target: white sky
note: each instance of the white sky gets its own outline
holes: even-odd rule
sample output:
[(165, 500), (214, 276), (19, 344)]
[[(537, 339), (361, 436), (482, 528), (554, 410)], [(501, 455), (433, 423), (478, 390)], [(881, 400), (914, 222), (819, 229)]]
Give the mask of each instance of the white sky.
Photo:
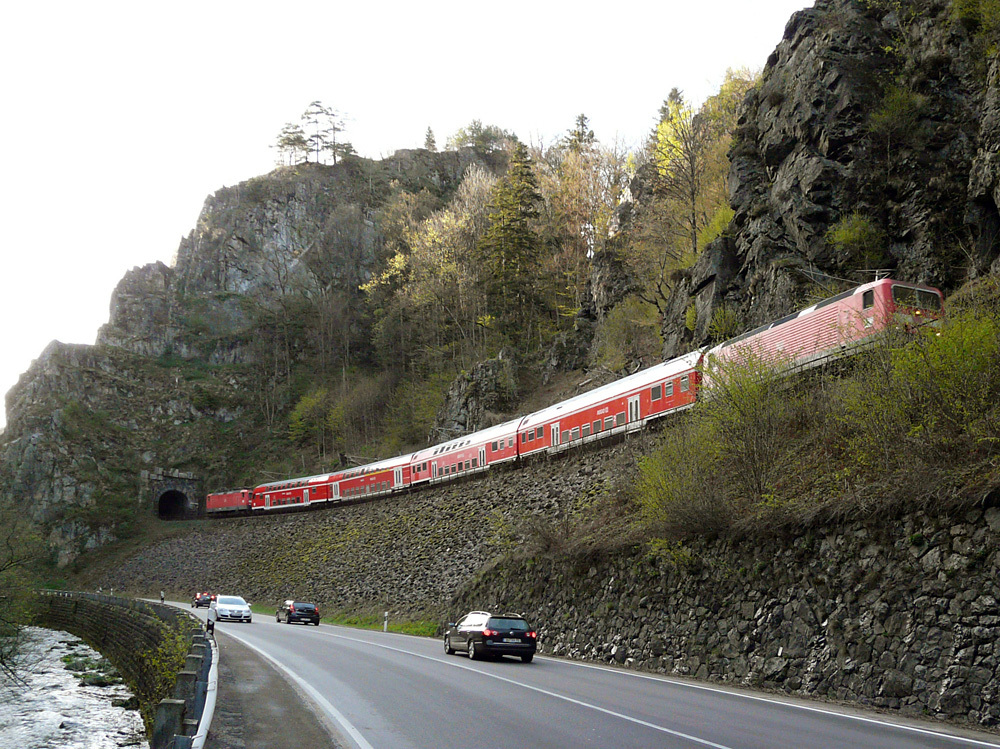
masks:
[(760, 69), (780, 39), (789, 16), (813, 0), (659, 0), (620, 0), (604, 3), (509, 0), (503, 4), (430, 0), (421, 3), (224, 0), (160, 3), (100, 0), (5, 2), (0, 10), (0, 328), (0, 394), (6, 393), (51, 340), (91, 344), (108, 317), (111, 292), (128, 269), (159, 260), (171, 265), (180, 238), (189, 233), (208, 194), (273, 169), (275, 137), (286, 122), (296, 122), (308, 104), (317, 98), (347, 116), (347, 137), (362, 156), (377, 158), (399, 148), (421, 147), (429, 125), (440, 149), (449, 136), (475, 119), (511, 130), (528, 143), (550, 143), (573, 126), (577, 114), (586, 113), (599, 141), (635, 144), (649, 131), (660, 105), (674, 86), (696, 105), (718, 89), (727, 67)]

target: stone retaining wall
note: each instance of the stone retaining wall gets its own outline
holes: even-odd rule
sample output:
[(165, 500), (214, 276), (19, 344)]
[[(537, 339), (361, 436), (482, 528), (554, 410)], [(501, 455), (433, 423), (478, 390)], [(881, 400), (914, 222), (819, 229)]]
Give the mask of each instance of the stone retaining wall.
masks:
[(81, 638), (107, 658), (121, 673), (140, 701), (140, 708), (151, 736), (152, 749), (180, 749), (187, 746), (200, 721), (205, 702), (205, 687), (212, 654), (199, 620), (187, 612), (168, 606), (136, 600), (97, 594), (56, 591), (39, 591), (36, 623), (42, 626), (69, 632)]
[(657, 672), (859, 704), (960, 723), (997, 726), (1000, 713), (1000, 509), (974, 510), (957, 519), (918, 514), (873, 525), (857, 524), (811, 532), (793, 540), (752, 541), (741, 544), (702, 542), (673, 547), (653, 558), (645, 549), (633, 548), (598, 557), (504, 561), (486, 572), (452, 604), (456, 612), (492, 606), (526, 613), (538, 627), (542, 652)]

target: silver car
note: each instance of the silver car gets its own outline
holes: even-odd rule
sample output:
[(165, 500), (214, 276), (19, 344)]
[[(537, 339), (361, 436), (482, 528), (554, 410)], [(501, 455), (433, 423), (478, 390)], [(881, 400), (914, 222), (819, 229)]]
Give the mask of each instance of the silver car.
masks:
[(230, 621), (251, 623), (252, 617), (249, 605), (242, 597), (236, 596), (219, 595), (210, 605), (208, 617), (214, 622)]

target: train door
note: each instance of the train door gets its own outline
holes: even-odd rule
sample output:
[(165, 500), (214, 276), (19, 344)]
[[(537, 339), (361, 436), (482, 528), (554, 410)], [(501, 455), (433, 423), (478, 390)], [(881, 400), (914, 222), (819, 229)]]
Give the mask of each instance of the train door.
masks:
[(308, 487), (303, 490), (303, 503), (308, 506), (310, 502), (310, 491)]
[(438, 464), (436, 461), (432, 462), (432, 478), (437, 478), (438, 476)]
[(394, 486), (398, 487), (402, 486), (403, 482), (403, 468), (394, 468)]
[(271, 498), (270, 494), (265, 494), (265, 508), (269, 508), (271, 505)]
[(558, 446), (560, 443), (560, 437), (559, 422), (551, 425), (551, 446)]
[(629, 422), (640, 422), (640, 395), (636, 395), (629, 398), (628, 404)]
[(331, 500), (335, 500), (339, 501), (340, 497), (339, 482), (331, 484), (330, 496)]
[(486, 447), (482, 445), (479, 449), (479, 466), (485, 468), (487, 464), (486, 461)]

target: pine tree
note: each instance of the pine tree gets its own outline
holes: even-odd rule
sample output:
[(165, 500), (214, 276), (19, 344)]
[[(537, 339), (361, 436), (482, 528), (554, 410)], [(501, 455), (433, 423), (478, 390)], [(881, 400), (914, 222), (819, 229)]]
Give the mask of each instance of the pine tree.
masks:
[(487, 297), (487, 305), (490, 312), (499, 322), (503, 330), (515, 331), (522, 336), (521, 341), (525, 343), (529, 339), (540, 308), (540, 299), (534, 281), (537, 277), (541, 252), (541, 243), (532, 225), (538, 214), (539, 195), (531, 161), (525, 146), (517, 141), (512, 152), (507, 174), (495, 187), (489, 210), (489, 226), (476, 247), (481, 265), (481, 282)]
[(437, 151), (436, 143), (434, 135), (432, 129), (428, 127), (425, 135), (424, 148), (429, 151), (433, 152)]

